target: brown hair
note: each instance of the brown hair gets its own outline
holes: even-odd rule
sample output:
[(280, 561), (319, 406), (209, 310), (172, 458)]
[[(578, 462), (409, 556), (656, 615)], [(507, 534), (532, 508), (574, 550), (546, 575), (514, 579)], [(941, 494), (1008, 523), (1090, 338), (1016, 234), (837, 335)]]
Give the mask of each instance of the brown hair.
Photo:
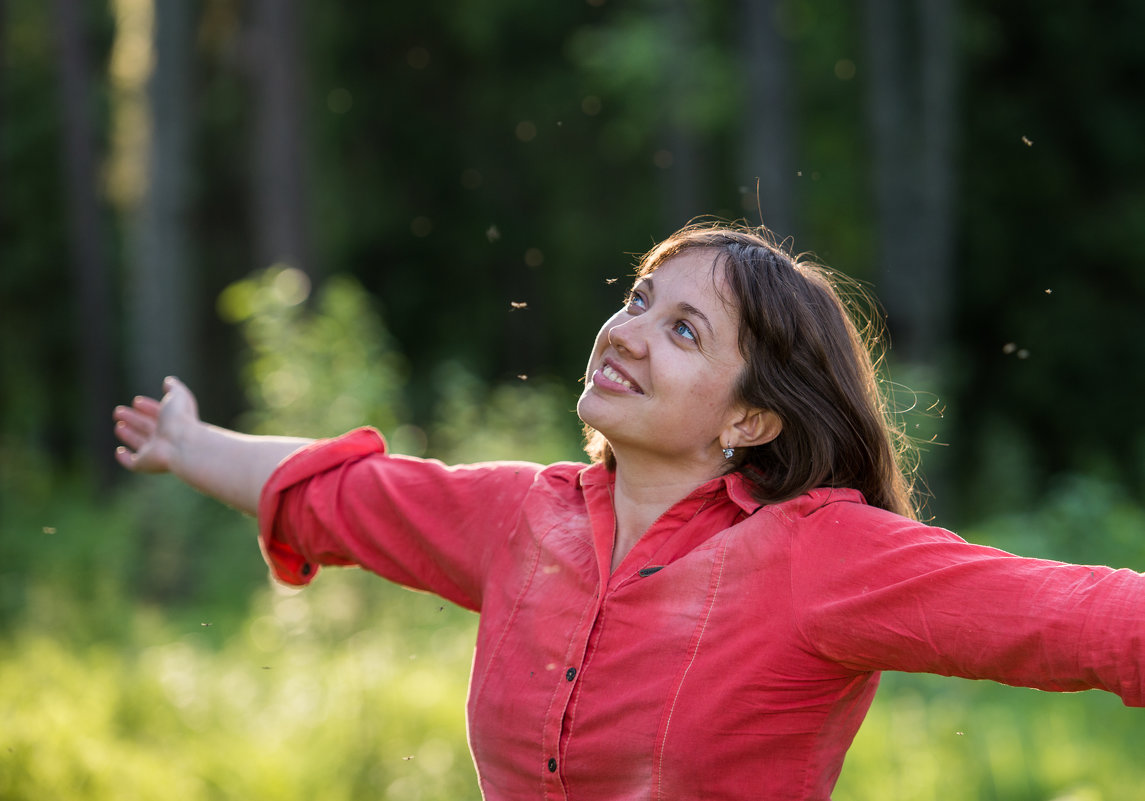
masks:
[[(721, 263), (740, 318), (739, 347), (747, 364), (736, 389), (739, 403), (774, 412), (783, 422), (779, 437), (763, 445), (738, 449), (728, 468), (744, 475), (760, 503), (777, 503), (821, 486), (859, 489), (870, 504), (912, 518), (918, 515), (912, 488), (916, 454), (892, 416), (877, 372), (883, 356), (878, 346), (881, 327), (863, 307), (874, 307), (857, 282), (812, 261), (796, 258), (777, 245), (768, 230), (720, 223), (692, 223), (645, 253), (638, 264), (637, 277), (649, 275), (672, 256), (693, 248), (712, 249), (716, 266)], [(586, 451), (593, 460), (616, 466), (609, 446), (602, 434), (586, 425)]]

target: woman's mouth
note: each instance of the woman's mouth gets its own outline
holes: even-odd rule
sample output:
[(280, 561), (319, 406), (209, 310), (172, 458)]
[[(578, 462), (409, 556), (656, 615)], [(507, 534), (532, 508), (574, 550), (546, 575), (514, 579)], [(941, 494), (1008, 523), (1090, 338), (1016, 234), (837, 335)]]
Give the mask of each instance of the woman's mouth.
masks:
[(617, 385), (625, 389), (639, 394), (643, 394), (642, 389), (633, 381), (606, 361), (597, 373), (608, 382)]

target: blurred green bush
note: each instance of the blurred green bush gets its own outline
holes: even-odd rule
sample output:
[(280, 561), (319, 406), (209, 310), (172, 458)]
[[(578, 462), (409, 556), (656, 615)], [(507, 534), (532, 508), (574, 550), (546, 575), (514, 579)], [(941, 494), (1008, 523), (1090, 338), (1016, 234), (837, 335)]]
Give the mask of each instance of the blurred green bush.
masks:
[[(389, 586), (356, 571), (342, 571), (304, 593), (265, 588), (244, 599), (244, 616), (202, 620), (136, 604), (119, 621), (116, 637), (81, 643), (31, 622), (6, 633), (0, 665), (0, 714), (5, 722), (0, 740), (0, 798), (15, 801), (46, 799), (298, 799), (462, 799), (479, 797), (464, 737), (464, 700), (475, 616), (425, 596)], [(86, 616), (85, 608), (71, 600), (74, 616)]]

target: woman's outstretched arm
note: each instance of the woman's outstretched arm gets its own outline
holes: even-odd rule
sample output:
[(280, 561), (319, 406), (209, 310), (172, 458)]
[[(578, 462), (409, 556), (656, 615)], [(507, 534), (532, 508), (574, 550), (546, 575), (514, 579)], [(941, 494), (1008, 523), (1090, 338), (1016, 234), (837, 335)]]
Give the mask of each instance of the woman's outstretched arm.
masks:
[(154, 473), (170, 472), (194, 488), (248, 514), (256, 515), (262, 486), (283, 458), (313, 441), (301, 438), (244, 435), (204, 423), (199, 418), (196, 400), (190, 390), (179, 380), (169, 377), (164, 382), (162, 400), (141, 396), (135, 398), (131, 406), (118, 406), (113, 413), (116, 437), (124, 444), (116, 450), (116, 458), (124, 467), (135, 472)]

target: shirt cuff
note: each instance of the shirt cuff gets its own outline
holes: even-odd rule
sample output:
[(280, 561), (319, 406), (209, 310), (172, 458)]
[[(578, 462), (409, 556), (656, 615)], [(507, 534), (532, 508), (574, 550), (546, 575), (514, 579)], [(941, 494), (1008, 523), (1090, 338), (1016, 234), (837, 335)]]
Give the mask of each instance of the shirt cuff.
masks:
[(282, 508), (283, 495), (286, 491), (318, 474), (339, 466), (351, 460), (387, 451), (384, 440), (378, 431), (365, 426), (333, 439), (319, 440), (296, 451), (281, 462), (265, 483), (261, 491), (258, 510), (259, 540), (260, 549), (274, 577), (283, 583), (295, 586), (306, 586), (318, 572), (318, 566), (303, 554), (285, 531), (289, 526), (289, 521), (279, 519)]

